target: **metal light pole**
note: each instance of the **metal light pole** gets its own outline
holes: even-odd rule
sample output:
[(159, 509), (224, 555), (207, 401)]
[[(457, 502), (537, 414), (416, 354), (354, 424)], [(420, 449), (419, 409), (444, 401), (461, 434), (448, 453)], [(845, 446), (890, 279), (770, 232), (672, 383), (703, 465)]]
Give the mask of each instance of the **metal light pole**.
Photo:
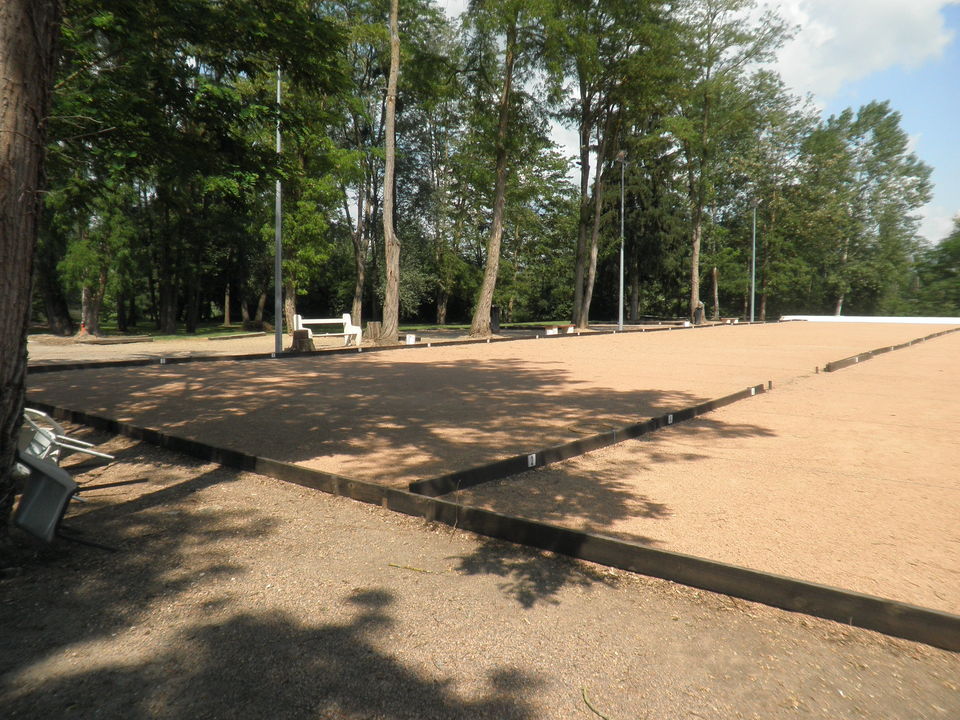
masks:
[[(282, 246), (281, 227), (282, 223), (281, 208), (281, 200), (282, 194), (281, 181), (278, 175), (276, 182), (275, 201), (275, 303), (275, 356), (279, 356), (282, 351), (282, 327), (283, 323), (282, 310)], [(277, 71), (276, 99), (277, 107), (276, 134), (276, 150), (278, 158), (278, 171), (281, 151), (280, 118), (281, 88), (281, 73), (279, 65)]]
[(760, 200), (754, 197), (753, 202), (752, 242), (751, 269), (751, 285), (750, 308), (750, 322), (755, 322), (755, 295), (756, 273), (756, 220), (757, 210)]
[(624, 182), (625, 170), (625, 151), (621, 150), (616, 157), (621, 162), (621, 194), (620, 253), (619, 294), (618, 317), (618, 330), (622, 332), (624, 324), (624, 242), (625, 202)]

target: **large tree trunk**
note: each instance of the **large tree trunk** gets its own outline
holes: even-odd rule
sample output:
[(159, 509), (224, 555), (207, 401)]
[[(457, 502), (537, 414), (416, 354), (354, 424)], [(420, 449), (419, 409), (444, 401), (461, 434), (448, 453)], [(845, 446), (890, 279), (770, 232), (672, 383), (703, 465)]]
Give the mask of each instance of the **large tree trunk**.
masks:
[(589, 317), (596, 277), (602, 204), (605, 184), (603, 168), (605, 160), (607, 143), (612, 131), (612, 122), (613, 116), (608, 111), (603, 130), (603, 135), (598, 141), (597, 161), (593, 192), (592, 222), (590, 229), (590, 237), (587, 272), (582, 296), (578, 327), (585, 328), (589, 325)]
[(583, 317), (584, 284), (587, 273), (587, 251), (590, 228), (590, 213), (591, 207), (589, 190), (590, 182), (590, 141), (594, 119), (590, 96), (587, 91), (585, 81), (581, 76), (580, 83), (580, 124), (579, 129), (580, 149), (580, 194), (577, 241), (572, 322), (579, 328), (585, 328), (588, 320)]
[(26, 336), (30, 318), (33, 259), (37, 235), (46, 127), (56, 60), (56, 42), (62, 8), (58, 0), (3, 0), (0, 4), (0, 164), (0, 265), (4, 277), (0, 287), (0, 405), (0, 538), (5, 537), (8, 517), (13, 504), (14, 488), (12, 470), (22, 417), (26, 366)]
[(399, 294), (400, 248), (394, 225), (395, 131), (396, 100), (400, 55), (400, 46), (398, 26), (398, 0), (391, 0), (390, 33), (391, 61), (388, 82), (385, 125), (385, 164), (383, 198), (383, 218), (386, 280), (381, 331), (378, 341), (382, 343), (396, 343), (399, 332)]
[(582, 305), (579, 315), (580, 320), (578, 328), (586, 328), (589, 324), (590, 309), (592, 302), (592, 297), (595, 284), (599, 245), (599, 234), (604, 184), (602, 177), (602, 144), (601, 151), (598, 155), (597, 172), (594, 188), (594, 203), (592, 224), (590, 234), (587, 274), (585, 281), (582, 299)]
[(439, 325), (445, 325), (447, 321), (447, 317), (449, 294), (446, 290), (441, 289), (437, 297), (436, 314), (436, 323)]
[(129, 321), (127, 309), (127, 300), (126, 293), (122, 291), (117, 293), (116, 304), (117, 328), (120, 333), (127, 333), (129, 329)]
[(698, 206), (694, 208), (693, 217), (693, 223), (691, 237), (691, 244), (692, 250), (690, 272), (690, 307), (689, 311), (690, 321), (694, 320), (695, 312), (700, 302), (700, 280), (699, 275), (701, 240), (702, 240), (702, 208)]
[(493, 296), (498, 273), (503, 227), (507, 178), (507, 158), (506, 139), (509, 126), (509, 115), (517, 35), (516, 17), (508, 28), (505, 52), (503, 87), (499, 103), (499, 114), (496, 153), (496, 173), (493, 215), (490, 234), (487, 245), (487, 254), (483, 279), (472, 321), (470, 335), (476, 337), (483, 337), (491, 335), (490, 316)]
[(296, 303), (296, 287), (292, 282), (288, 281), (284, 284), (283, 303), (283, 317), (274, 319), (279, 323), (285, 322), (289, 332), (292, 333), (294, 326), (294, 315), (297, 314)]
[(74, 334), (74, 324), (70, 316), (66, 296), (57, 270), (57, 266), (65, 251), (63, 238), (48, 231), (39, 239), (35, 261), (35, 282), (43, 300), (45, 313), (50, 332), (56, 335), (67, 336)]
[(717, 267), (713, 266), (711, 273), (712, 279), (713, 308), (712, 319), (717, 322), (720, 318), (719, 293), (719, 272)]
[(37, 277), (37, 281), (44, 304), (44, 309), (47, 320), (48, 327), (51, 333), (61, 336), (68, 336), (74, 334), (74, 323), (69, 313), (69, 309), (65, 294), (58, 278), (41, 272)]
[(164, 334), (175, 334), (177, 325), (177, 293), (173, 278), (162, 278), (159, 284), (159, 331)]
[[(839, 316), (841, 315), (846, 292), (842, 289), (838, 294), (834, 309), (834, 315)], [(848, 254), (849, 242), (845, 237), (842, 243), (842, 252), (839, 265), (842, 271), (848, 260)]]
[(85, 284), (82, 289), (81, 335), (92, 335), (97, 336), (101, 335), (100, 323), (102, 306), (106, 288), (107, 274), (105, 268), (101, 268), (98, 278), (97, 286), (95, 288)]
[(357, 230), (353, 234), (353, 239), (355, 270), (355, 281), (353, 297), (351, 308), (351, 318), (355, 324), (361, 324), (362, 317), (363, 295), (365, 284), (365, 272), (367, 255), (363, 220), (359, 219)]

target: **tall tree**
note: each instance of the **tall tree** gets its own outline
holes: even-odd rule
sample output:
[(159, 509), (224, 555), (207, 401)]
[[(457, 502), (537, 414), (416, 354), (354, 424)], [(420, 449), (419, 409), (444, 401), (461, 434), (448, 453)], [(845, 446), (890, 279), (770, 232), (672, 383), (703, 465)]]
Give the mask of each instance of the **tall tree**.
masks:
[(0, 290), (0, 302), (5, 310), (0, 315), (0, 538), (6, 534), (7, 521), (13, 500), (13, 467), (22, 418), (26, 363), (26, 337), (30, 316), (31, 278), (41, 205), (40, 194), (43, 184), (43, 163), (47, 120), (56, 62), (56, 44), (62, 12), (59, 0), (6, 0), (0, 7), (0, 117), (0, 262), (5, 278)]
[(509, 134), (515, 99), (514, 83), (517, 69), (530, 69), (538, 58), (543, 42), (543, 29), (547, 8), (541, 0), (507, 0), (501, 3), (488, 0), (471, 0), (468, 12), (478, 34), (478, 43), (489, 47), (496, 37), (502, 42), (502, 57), (492, 75), (499, 78), (499, 90), (496, 101), (497, 117), (494, 145), (494, 188), (492, 214), (487, 242), (483, 277), (474, 308), (470, 334), (476, 337), (490, 336), (491, 310), (499, 269), (511, 148)]
[(576, 127), (579, 138), (580, 197), (575, 268), (573, 321), (580, 327), (587, 326), (596, 273), (601, 210), (603, 203), (604, 175), (623, 143), (624, 109), (629, 103), (636, 112), (650, 112), (651, 96), (663, 92), (647, 81), (652, 78), (662, 81), (672, 42), (664, 32), (666, 21), (660, 1), (624, 2), (620, 0), (567, 0), (559, 3), (558, 21), (549, 42), (551, 54), (548, 61), (570, 80), (569, 99), (562, 113), (566, 121)]
[(748, 107), (737, 101), (736, 89), (751, 65), (768, 60), (787, 36), (786, 26), (772, 13), (767, 11), (757, 22), (751, 22), (748, 15), (755, 6), (755, 0), (694, 0), (681, 7), (682, 37), (681, 61), (687, 77), (687, 90), (680, 99), (676, 118), (668, 125), (683, 150), (690, 229), (690, 275), (689, 313), (692, 320), (700, 302), (700, 258), (706, 210), (712, 202), (716, 171), (715, 159), (722, 137), (738, 122), (738, 115)]
[(820, 311), (866, 313), (896, 310), (897, 299), (909, 288), (909, 262), (916, 249), (917, 210), (930, 199), (930, 168), (909, 151), (909, 138), (900, 125), (900, 115), (885, 102), (870, 102), (855, 113), (851, 108), (827, 119), (805, 140), (799, 198), (803, 227), (799, 230), (807, 248), (807, 261), (817, 269), (817, 274), (822, 277)]
[(936, 246), (922, 249), (919, 253), (916, 265), (916, 279), (912, 294), (912, 311), (916, 314), (935, 316), (960, 316), (960, 214), (954, 218), (952, 232)]
[(385, 131), (385, 159), (383, 197), (383, 219), (386, 279), (380, 343), (396, 343), (399, 330), (398, 326), (399, 318), (400, 248), (394, 225), (394, 206), (396, 147), (395, 127), (396, 123), (397, 88), (400, 59), (400, 46), (398, 12), (398, 0), (391, 0), (390, 21), (390, 66), (386, 98)]

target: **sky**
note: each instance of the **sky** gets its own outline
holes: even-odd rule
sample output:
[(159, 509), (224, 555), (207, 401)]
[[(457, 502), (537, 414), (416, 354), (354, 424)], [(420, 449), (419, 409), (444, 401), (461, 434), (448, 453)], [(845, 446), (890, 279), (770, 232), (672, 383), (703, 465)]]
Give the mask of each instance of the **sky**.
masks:
[[(800, 28), (779, 54), (777, 68), (787, 85), (800, 95), (810, 94), (825, 117), (851, 106), (854, 110), (873, 100), (888, 100), (892, 108), (902, 114), (901, 126), (909, 136), (914, 153), (933, 169), (933, 200), (921, 210), (920, 235), (933, 244), (950, 234), (953, 217), (960, 214), (960, 150), (957, 136), (960, 117), (960, 0), (783, 0), (763, 3), (776, 8), (785, 21)], [(558, 129), (554, 139), (574, 154), (575, 133)], [(464, 10), (467, 0), (438, 0), (452, 17)]]

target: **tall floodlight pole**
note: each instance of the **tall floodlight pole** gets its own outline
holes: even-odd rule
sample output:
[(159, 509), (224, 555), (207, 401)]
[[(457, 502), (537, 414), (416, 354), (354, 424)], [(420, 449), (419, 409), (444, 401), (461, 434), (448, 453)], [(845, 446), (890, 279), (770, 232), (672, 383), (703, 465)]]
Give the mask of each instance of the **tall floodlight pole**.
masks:
[(616, 157), (621, 162), (621, 194), (620, 261), (619, 284), (618, 331), (622, 331), (624, 326), (624, 247), (625, 197), (624, 183), (625, 173), (625, 151), (621, 150)]
[(752, 206), (753, 211), (752, 232), (751, 278), (750, 311), (750, 322), (755, 322), (755, 296), (756, 274), (756, 225), (757, 207), (760, 203), (760, 199), (754, 198)]
[[(281, 181), (278, 174), (276, 181), (275, 200), (275, 308), (275, 355), (279, 356), (282, 351), (282, 326), (283, 322), (282, 311), (282, 240), (281, 227), (282, 223), (281, 208), (281, 200), (282, 194)], [(279, 168), (281, 149), (280, 118), (281, 88), (281, 73), (279, 65), (277, 71), (276, 96), (277, 111), (276, 130), (276, 150)]]

